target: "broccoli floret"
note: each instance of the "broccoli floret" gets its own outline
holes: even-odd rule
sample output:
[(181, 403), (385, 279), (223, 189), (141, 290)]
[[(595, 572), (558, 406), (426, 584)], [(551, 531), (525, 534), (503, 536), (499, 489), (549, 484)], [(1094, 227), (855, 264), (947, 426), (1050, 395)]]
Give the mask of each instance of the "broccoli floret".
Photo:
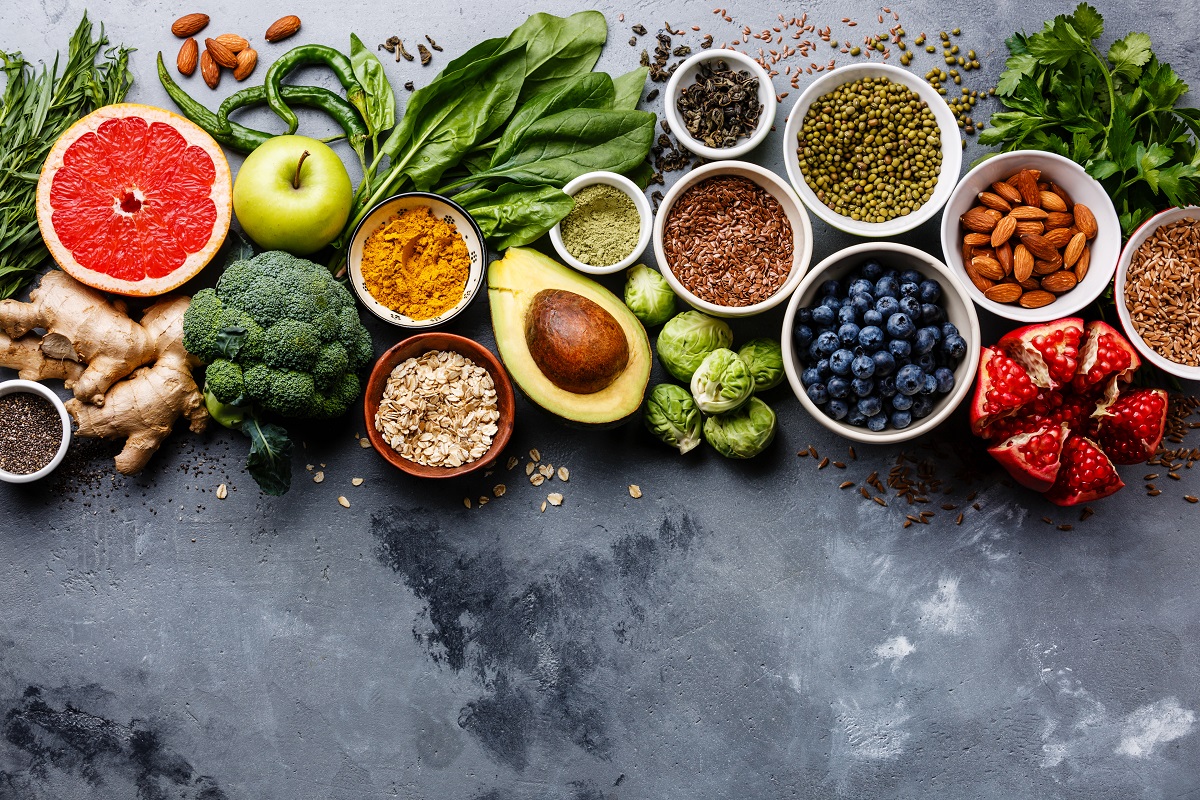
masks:
[[(359, 316), (353, 297), (324, 267), (280, 251), (268, 251), (248, 260), (232, 262), (214, 288), (197, 292), (184, 318), (184, 346), (209, 366), (206, 375), (207, 388), (217, 400), (228, 403), (243, 394), (263, 410), (294, 418), (325, 418), (343, 415), (361, 393), (360, 372), (373, 360), (373, 343)], [(231, 351), (229, 330), (246, 330), (234, 337), (235, 346)]]

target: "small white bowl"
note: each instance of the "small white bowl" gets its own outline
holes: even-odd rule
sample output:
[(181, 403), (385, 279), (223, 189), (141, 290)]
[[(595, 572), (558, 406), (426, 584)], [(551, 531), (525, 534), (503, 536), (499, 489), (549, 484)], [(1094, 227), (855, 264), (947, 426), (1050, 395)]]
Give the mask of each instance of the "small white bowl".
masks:
[[(852, 246), (834, 253), (812, 269), (792, 297), (785, 314), (781, 342), (785, 372), (793, 391), (806, 410), (826, 428), (849, 439), (870, 444), (890, 444), (913, 439), (933, 429), (948, 418), (972, 389), (979, 360), (981, 335), (978, 318), (961, 280), (942, 263), (921, 250), (902, 244), (887, 242), (870, 242)], [(822, 283), (828, 279), (842, 279), (871, 257), (897, 270), (914, 269), (939, 282), (943, 290), (942, 302), (948, 321), (954, 324), (967, 343), (967, 355), (955, 370), (955, 389), (939, 399), (930, 415), (900, 430), (890, 428), (878, 433), (831, 418), (810, 400), (801, 379), (801, 360), (793, 345), (793, 331), (798, 310), (815, 302)]]
[[(813, 240), (810, 220), (807, 213), (788, 185), (773, 172), (751, 163), (739, 161), (720, 161), (707, 164), (691, 171), (673, 185), (662, 201), (655, 221), (653, 239), (655, 256), (662, 275), (677, 295), (694, 308), (714, 316), (733, 318), (751, 316), (775, 307), (793, 293), (802, 280), (811, 260)], [(793, 258), (791, 270), (786, 280), (772, 296), (755, 304), (739, 307), (718, 305), (699, 298), (684, 286), (675, 275), (663, 248), (664, 226), (674, 203), (687, 189), (708, 178), (727, 176), (745, 177), (761, 187), (780, 203), (792, 229), (793, 239)]]
[(563, 243), (561, 232), (561, 223), (555, 225), (550, 232), (550, 239), (558, 255), (566, 264), (579, 271), (599, 275), (610, 274), (621, 271), (633, 265), (643, 254), (650, 240), (653, 224), (653, 214), (650, 204), (645, 195), (631, 180), (619, 174), (606, 171), (597, 171), (578, 176), (563, 187), (563, 192), (572, 197), (587, 186), (600, 184), (612, 186), (625, 193), (634, 203), (637, 209), (640, 223), (637, 243), (632, 252), (620, 261), (608, 266), (596, 266), (584, 263), (572, 255)]
[[(836, 229), (862, 237), (890, 237), (912, 229), (931, 218), (946, 204), (957, 182), (962, 160), (962, 144), (957, 122), (945, 99), (919, 76), (904, 69), (883, 64), (856, 64), (838, 68), (823, 75), (808, 85), (789, 114), (783, 136), (783, 158), (790, 181), (803, 202), (818, 217)], [(798, 141), (804, 118), (813, 102), (843, 85), (860, 79), (883, 77), (894, 83), (902, 84), (915, 92), (933, 112), (941, 137), (942, 161), (938, 181), (929, 200), (912, 213), (881, 223), (861, 222), (837, 213), (819, 200), (804, 178), (799, 166)]]
[(1150, 347), (1141, 337), (1133, 326), (1130, 313), (1126, 304), (1125, 288), (1127, 273), (1133, 257), (1140, 246), (1163, 226), (1184, 219), (1200, 220), (1200, 206), (1167, 209), (1152, 217), (1141, 225), (1128, 240), (1117, 264), (1115, 275), (1115, 302), (1118, 315), (1127, 337), (1143, 358), (1169, 374), (1189, 381), (1200, 381), (1200, 367), (1192, 367), (1169, 360)]
[[(992, 156), (968, 172), (958, 184), (946, 206), (941, 225), (941, 241), (944, 260), (965, 285), (969, 295), (976, 305), (1001, 317), (1027, 324), (1050, 321), (1074, 314), (1097, 298), (1111, 282), (1120, 253), (1121, 230), (1117, 214), (1105, 189), (1077, 163), (1056, 154), (1040, 151), (1014, 151)], [(1050, 304), (1036, 309), (1027, 309), (1015, 304), (1001, 304), (988, 299), (970, 280), (962, 260), (962, 237), (965, 233), (959, 218), (976, 203), (979, 192), (988, 190), (992, 183), (1004, 180), (1024, 168), (1036, 169), (1067, 192), (1073, 202), (1085, 204), (1093, 213), (1098, 223), (1098, 234), (1090, 243), (1090, 265), (1084, 280)]]
[[(765, 139), (774, 123), (777, 106), (777, 101), (773, 84), (769, 75), (751, 56), (732, 50), (720, 49), (701, 50), (681, 63), (669, 79), (664, 95), (665, 116), (671, 131), (682, 146), (694, 154), (711, 161), (738, 158), (750, 152)], [(726, 148), (713, 148), (707, 146), (690, 135), (677, 106), (677, 101), (683, 88), (689, 87), (694, 83), (701, 64), (723, 59), (733, 71), (744, 70), (759, 79), (758, 95), (762, 108), (757, 127), (751, 135), (734, 146)]]
[[(377, 317), (399, 327), (411, 329), (429, 328), (445, 323), (463, 311), (474, 298), (482, 284), (487, 251), (482, 232), (469, 213), (456, 203), (440, 195), (426, 192), (408, 192), (393, 196), (377, 204), (360, 223), (354, 232), (347, 256), (347, 267), (350, 277), (350, 285), (361, 303)], [(416, 320), (389, 308), (377, 301), (367, 287), (362, 275), (361, 264), (364, 245), (369, 236), (396, 214), (419, 206), (428, 206), (434, 215), (452, 222), (466, 245), (470, 261), (468, 277), (461, 300), (453, 307), (430, 319)]]
[(28, 483), (41, 479), (55, 470), (63, 460), (67, 451), (72, 436), (71, 419), (64, 404), (56, 394), (41, 384), (30, 380), (15, 379), (0, 382), (0, 396), (16, 393), (30, 393), (44, 398), (52, 404), (58, 413), (62, 424), (62, 440), (53, 458), (44, 466), (35, 472), (24, 474), (9, 472), (0, 468), (0, 480), (10, 483)]

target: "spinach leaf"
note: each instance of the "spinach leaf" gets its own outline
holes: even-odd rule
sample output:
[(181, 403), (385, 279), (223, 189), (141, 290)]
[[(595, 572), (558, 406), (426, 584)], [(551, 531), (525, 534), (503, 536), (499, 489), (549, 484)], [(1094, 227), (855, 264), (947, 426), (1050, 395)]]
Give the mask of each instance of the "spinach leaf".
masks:
[(503, 50), (510, 49), (507, 45), (509, 40), (505, 37), (496, 37), (479, 43), (449, 62), (445, 68), (434, 77), (435, 82), (447, 75), (459, 71), (470, 65), (496, 55)]
[(615, 97), (614, 83), (606, 73), (589, 73), (571, 79), (532, 97), (517, 110), (508, 124), (492, 157), (492, 163), (500, 163), (507, 159), (528, 127), (537, 120), (572, 109), (582, 108), (603, 109), (611, 108)]
[(636, 109), (641, 99), (642, 94), (649, 71), (649, 67), (639, 67), (612, 80), (617, 94), (612, 107), (616, 110), (632, 110)]
[(514, 183), (505, 183), (493, 190), (477, 188), (460, 193), (454, 199), (466, 208), (483, 231), (490, 245), (497, 250), (528, 244), (543, 236), (573, 209), (573, 199), (559, 189), (549, 186), (526, 186)]
[(525, 100), (570, 78), (591, 71), (599, 56), (607, 37), (607, 24), (602, 13), (589, 9), (564, 18), (545, 13), (537, 13), (531, 16), (508, 37), (507, 46), (525, 44), (527, 48), (526, 80), (521, 92), (521, 99)]
[(373, 52), (366, 48), (360, 39), (352, 32), (351, 39), (350, 57), (353, 71), (366, 95), (364, 120), (372, 137), (395, 126), (395, 96), (382, 64)]
[(656, 171), (649, 159), (645, 159), (632, 168), (624, 172), (623, 174), (641, 188), (643, 191), (647, 189), (651, 182)]
[(251, 448), (246, 467), (247, 471), (258, 485), (263, 493), (272, 496), (281, 496), (289, 490), (291, 481), (291, 461), (293, 445), (285, 429), (275, 424), (264, 424), (252, 416), (243, 423), (241, 430), (251, 441)]

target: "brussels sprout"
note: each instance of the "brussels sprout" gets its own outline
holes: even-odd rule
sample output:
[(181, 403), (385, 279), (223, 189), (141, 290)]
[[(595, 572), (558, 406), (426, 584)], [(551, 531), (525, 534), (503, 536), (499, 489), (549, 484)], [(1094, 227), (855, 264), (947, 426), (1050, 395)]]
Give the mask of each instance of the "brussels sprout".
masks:
[(775, 387), (784, 379), (783, 357), (780, 345), (777, 341), (766, 338), (758, 338), (747, 342), (738, 350), (738, 355), (746, 364), (754, 381), (754, 392), (761, 392)]
[(663, 324), (675, 314), (676, 296), (663, 276), (658, 272), (642, 264), (637, 264), (628, 270), (624, 290), (624, 303), (647, 328)]
[(678, 385), (662, 383), (655, 386), (652, 390), (647, 401), (644, 413), (644, 421), (648, 430), (658, 438), (667, 444), (678, 449), (681, 454), (687, 453), (701, 442), (701, 415), (689, 392)]
[(703, 431), (705, 439), (722, 455), (728, 458), (751, 458), (762, 452), (772, 442), (776, 428), (776, 415), (766, 403), (753, 396), (749, 402), (735, 412), (708, 417), (704, 422)]
[(708, 355), (693, 375), (690, 385), (692, 395), (701, 411), (707, 414), (720, 414), (732, 411), (743, 405), (754, 393), (754, 382), (747, 366), (731, 349), (719, 348)]
[(657, 353), (665, 368), (677, 379), (689, 383), (693, 374), (707, 355), (718, 348), (727, 348), (732, 344), (733, 332), (727, 323), (697, 311), (686, 311), (672, 318), (660, 331), (656, 344)]

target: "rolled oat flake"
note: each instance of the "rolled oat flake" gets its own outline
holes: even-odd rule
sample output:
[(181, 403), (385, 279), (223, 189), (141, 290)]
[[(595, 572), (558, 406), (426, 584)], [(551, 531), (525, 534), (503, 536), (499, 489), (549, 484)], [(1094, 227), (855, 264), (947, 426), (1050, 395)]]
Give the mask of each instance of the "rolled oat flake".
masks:
[(29, 392), (15, 392), (0, 397), (0, 469), (15, 474), (24, 475), (36, 472), (51, 462), (61, 445), (63, 432), (61, 419), (55, 407), (43, 397)]

